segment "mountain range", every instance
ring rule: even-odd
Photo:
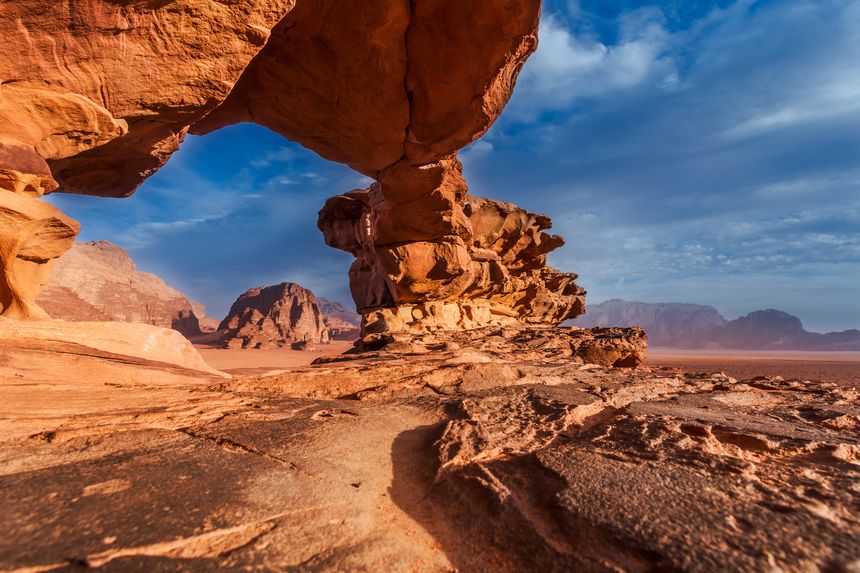
[[[799,350],[860,351],[860,330],[854,329],[839,332],[819,333],[807,331],[798,317],[776,309],[758,310],[733,320],[727,320],[713,306],[678,303],[655,303],[631,302],[618,299],[611,299],[599,304],[588,305],[587,314],[567,323],[573,326],[586,327],[619,326],[640,326],[647,331],[650,346],[696,349]]]

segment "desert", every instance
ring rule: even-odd
[[[0,410],[0,572],[102,571],[721,572],[851,573],[860,569],[860,332],[856,156],[860,3],[786,0],[611,4],[588,0],[288,0],[166,0],[150,2],[10,0],[0,4]]]

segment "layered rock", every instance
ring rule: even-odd
[[[82,383],[80,347],[69,348],[67,368],[44,368],[57,355],[0,345],[0,521],[7,527],[0,539],[0,569],[7,571],[61,571],[84,568],[112,571],[237,571],[263,568],[276,571],[553,572],[738,571],[853,572],[860,558],[860,439],[860,403],[856,387],[809,380],[758,377],[736,380],[725,375],[650,368],[622,369],[588,363],[578,353],[590,330],[522,328],[401,336],[382,350],[260,377],[242,376],[229,381],[201,373],[195,384],[187,370],[135,368],[136,380],[86,374],[97,383]],[[116,355],[101,368],[121,363]]]
[[[293,283],[282,283],[278,285],[250,289],[238,298],[219,327],[221,344],[228,348],[253,348],[257,349],[283,347],[313,343],[328,344],[331,339],[331,331],[319,307],[316,297],[311,291]]]
[[[552,224],[548,217],[523,210],[514,205],[466,195],[459,162],[453,161],[421,174],[438,187],[429,195],[416,192],[412,209],[416,216],[411,218],[395,216],[384,193],[386,178],[379,184],[330,199],[320,213],[319,226],[330,246],[352,253],[357,258],[350,270],[350,284],[357,308],[363,315],[363,334],[387,332],[474,328],[487,325],[516,324],[556,324],[583,312],[585,292],[575,283],[576,275],[560,272],[547,266],[546,254],[564,244],[561,237],[544,233]],[[422,220],[421,213],[439,214]],[[437,202],[431,209],[425,204]]]
[[[85,243],[77,243],[56,261],[50,281],[44,287],[37,301],[53,318],[74,321],[111,321],[141,323],[175,329],[188,337],[201,334],[198,320],[191,303],[185,295],[167,285],[156,275],[139,271],[130,255],[119,246],[103,241]]]

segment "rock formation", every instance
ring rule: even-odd
[[[580,327],[639,326],[647,332],[651,346],[681,347],[692,345],[705,333],[726,324],[726,319],[712,306],[676,303],[653,303],[631,302],[618,299],[611,299],[599,304],[588,304],[587,313],[570,323]]]
[[[457,151],[485,133],[507,104],[522,65],[536,47],[540,0],[415,0],[411,2],[320,0],[212,3],[190,0],[155,3],[120,3],[90,0],[85,10],[42,0],[24,0],[0,5],[0,30],[9,47],[0,71],[0,147],[0,168],[15,170],[15,185],[35,176],[64,192],[117,197],[128,196],[176,150],[186,132],[204,133],[235,122],[254,121],[377,180],[371,189],[341,197],[326,205],[320,223],[330,244],[356,252],[358,260],[351,273],[352,288],[367,331],[455,328],[504,323],[556,323],[582,312],[583,291],[567,276],[545,266],[545,254],[561,244],[561,239],[541,232],[550,226],[548,218],[488,200],[468,198]],[[338,232],[357,235],[344,243]],[[333,229],[334,220],[343,221],[344,229]],[[62,50],[62,61],[50,55]]]
[[[0,344],[0,506],[0,569],[7,571],[63,571],[90,567],[110,571],[237,571],[260,568],[277,571],[552,572],[738,571],[853,572],[860,561],[860,405],[857,388],[816,381],[758,377],[741,380],[673,369],[621,369],[591,364],[579,354],[585,344],[594,342],[591,330],[502,327],[468,332],[401,335],[385,348],[261,377],[241,376],[230,381],[201,376],[197,384],[175,382],[183,372],[163,370],[158,378],[137,367],[146,384],[80,383],[77,361],[70,372],[44,367],[45,353],[20,354]],[[609,333],[598,345],[619,340]]]
[[[364,191],[356,191],[330,199],[320,213],[319,225],[329,245],[351,253],[357,258],[350,270],[351,289],[359,311],[364,315],[363,334],[389,332],[475,328],[480,326],[521,323],[534,324],[554,324],[582,313],[585,292],[575,284],[575,275],[558,272],[546,265],[546,254],[564,243],[562,238],[542,232],[552,226],[549,217],[528,212],[513,205],[465,195],[464,183],[454,212],[447,212],[448,222],[434,233],[429,230],[437,221],[428,221],[427,233],[416,229],[424,224],[418,217],[402,220],[394,219],[385,210],[385,199],[381,195],[384,182]],[[459,162],[446,166],[456,185],[462,183]]]
[[[346,309],[341,303],[322,298],[318,298],[318,303],[326,324],[330,328],[332,339],[347,340],[354,340],[358,338],[360,334],[361,316],[354,312]]]
[[[221,320],[208,316],[206,307],[201,303],[192,300],[190,302],[193,313],[197,318],[200,331],[204,333],[208,333],[215,332],[218,328]]]
[[[75,321],[116,321],[148,324],[177,330],[187,337],[201,334],[197,317],[189,300],[180,292],[168,286],[156,275],[138,271],[135,263],[129,254],[119,246],[103,241],[87,243],[77,243],[56,261],[51,278],[36,301],[54,318]]]
[[[47,314],[36,304],[35,299],[41,287],[49,278],[53,261],[71,247],[79,230],[78,223],[47,203],[41,202],[37,198],[56,187],[44,161],[34,153],[28,153],[4,145],[0,129],[0,316],[15,319],[49,318]],[[6,86],[0,85],[0,95]]]
[[[291,346],[306,343],[329,343],[331,339],[331,331],[319,307],[316,297],[311,291],[293,283],[282,283],[278,285],[250,289],[238,298],[219,327],[221,334],[220,341],[226,348],[251,348],[258,349]]]

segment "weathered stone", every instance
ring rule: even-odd
[[[420,337],[401,335],[385,348],[272,375],[221,380],[205,375],[189,380],[189,371],[134,364],[141,382],[80,376],[81,354],[64,369],[43,367],[58,355],[0,345],[0,522],[9,526],[0,540],[0,569],[46,571],[85,567],[122,571],[164,570],[213,571],[254,569],[334,571],[361,570],[435,572],[604,571],[852,571],[860,559],[858,389],[824,382],[759,378],[737,381],[722,375],[647,368],[626,369],[584,364],[573,343],[591,336],[586,329],[497,328]],[[27,367],[30,375],[25,385],[18,376]],[[103,370],[121,360],[101,360]]]
[[[283,283],[278,285],[251,289],[239,297],[232,306],[228,315],[219,326],[221,344],[228,348],[256,348],[289,347],[296,343],[329,343],[331,339],[331,331],[320,309],[315,294],[297,284]]]
[[[138,271],[135,262],[124,249],[105,241],[86,243],[77,243],[66,253],[57,259],[50,280],[43,289],[37,301],[52,318],[75,321],[110,321],[143,323],[177,330],[186,336],[195,336],[201,334],[199,322],[191,302],[180,292],[168,286],[156,275]]]
[[[48,281],[53,261],[72,245],[79,230],[79,224],[52,206],[37,199],[43,190],[42,182],[15,171],[8,170],[0,171],[0,317],[20,319],[48,319],[48,314],[38,306],[35,300],[42,285]]]
[[[556,324],[583,313],[585,292],[575,283],[576,275],[558,272],[546,265],[546,254],[564,243],[560,237],[542,232],[551,226],[550,218],[523,210],[511,204],[449,193],[450,201],[466,219],[464,224],[448,227],[445,235],[415,239],[416,235],[403,234],[404,240],[382,245],[378,229],[389,229],[404,222],[386,223],[392,211],[384,206],[388,199],[374,200],[380,185],[365,190],[330,199],[320,213],[319,226],[329,245],[353,253],[357,259],[350,271],[351,288],[358,310],[365,316],[364,333],[466,328],[498,324]],[[412,212],[441,213],[440,221],[453,210],[425,209],[412,205]],[[416,193],[416,201],[435,200],[433,194]],[[429,181],[444,187],[446,178],[440,177]],[[459,174],[459,162],[453,162],[448,168]]]
[[[479,275],[483,291],[499,289],[489,283],[508,268],[517,276],[501,277],[506,299],[501,305],[526,321],[551,322],[575,315],[576,288],[546,273],[538,256],[524,256],[507,267],[470,255],[474,234],[466,202],[467,187],[456,152],[485,133],[509,100],[522,65],[536,47],[540,0],[372,2],[357,3],[323,0],[212,3],[198,0],[143,4],[91,0],[84,11],[41,0],[25,0],[0,6],[0,31],[10,47],[0,71],[0,145],[15,149],[16,162],[0,154],[0,168],[10,168],[28,153],[42,163],[50,161],[46,191],[60,183],[60,191],[119,197],[126,196],[170,157],[190,129],[200,134],[234,123],[253,120],[331,159],[340,161],[378,180],[363,200],[370,213],[357,227],[348,213],[347,236],[327,236],[330,243],[360,255],[350,273],[354,298],[364,308],[476,298],[473,276]],[[523,298],[524,289],[540,291]]]

